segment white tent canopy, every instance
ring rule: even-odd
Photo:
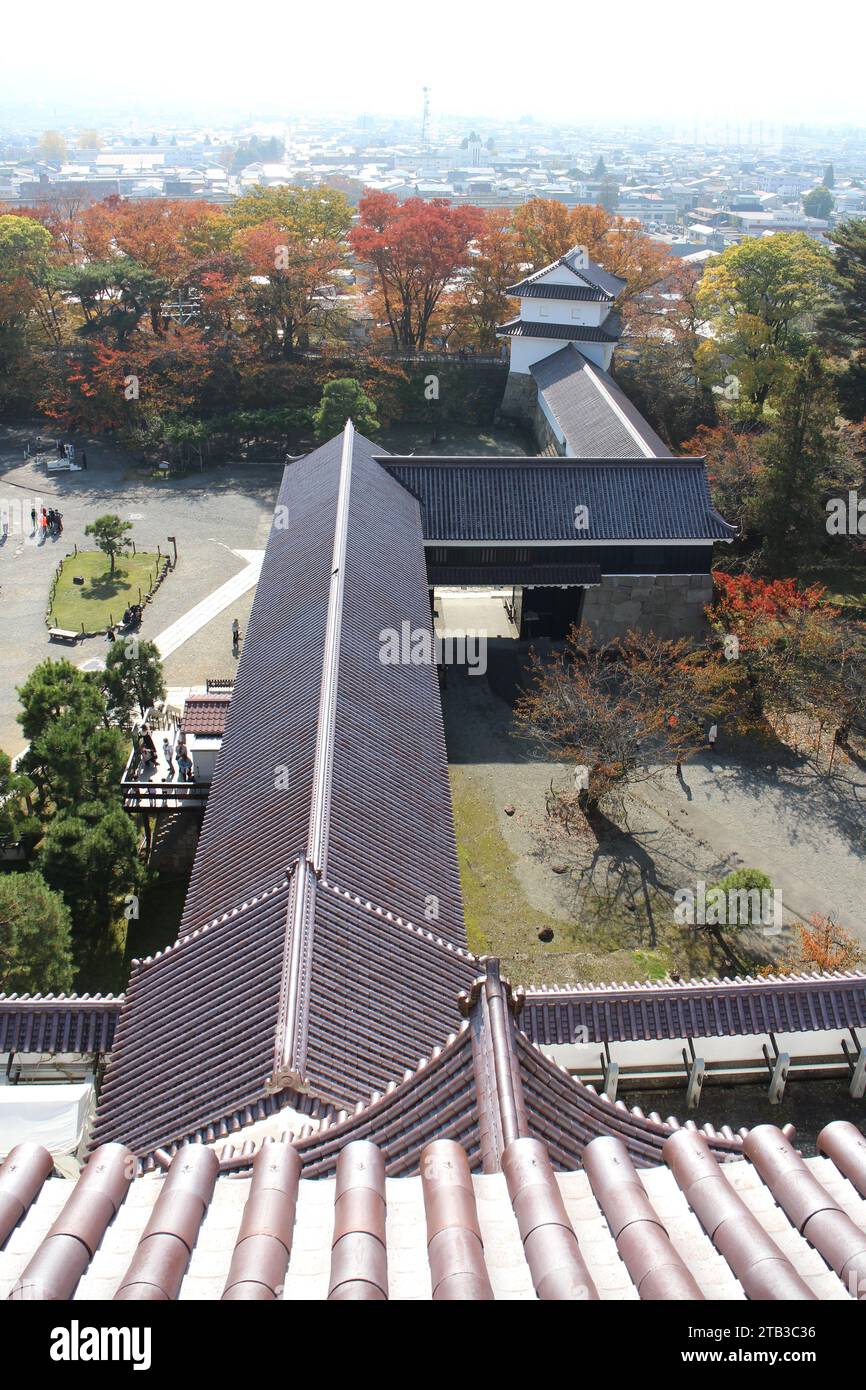
[[[17,1085],[0,1086],[0,1159],[4,1158],[18,1143],[33,1142],[40,1144],[52,1154],[73,1154],[79,1148],[93,1103],[94,1089],[91,1083],[75,1084]]]

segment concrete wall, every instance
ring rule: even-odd
[[[630,630],[651,631],[664,638],[700,635],[705,625],[704,606],[712,601],[712,579],[710,574],[676,574],[672,575],[603,575],[600,587],[586,590],[582,619],[601,641],[607,641]]]
[[[510,366],[512,374],[528,373],[531,365],[561,349],[571,340],[546,338],[514,337],[509,340],[510,344]],[[614,343],[579,342],[575,344],[583,354],[593,362],[605,370],[609,370],[614,348]]]

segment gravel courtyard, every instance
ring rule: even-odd
[[[74,546],[93,548],[93,542],[83,534],[86,524],[109,510],[134,523],[133,537],[140,548],[170,550],[167,536],[177,536],[179,562],[146,609],[140,634],[150,640],[246,565],[236,551],[265,549],[281,469],[275,466],[228,465],[170,480],[142,476],[122,452],[104,444],[79,438],[76,450],[87,452],[87,472],[47,474],[45,468],[23,458],[24,439],[35,437],[31,430],[6,428],[0,431],[0,507],[10,515],[10,533],[0,544],[0,638],[4,659],[4,676],[0,689],[0,748],[14,756],[24,745],[16,718],[18,706],[15,689],[40,660],[65,656],[77,663],[104,657],[107,643],[103,636],[79,642],[75,648],[49,643],[44,616],[54,568]],[[169,685],[185,685],[233,673],[230,622],[237,615],[244,631],[252,600],[252,590],[166,659],[165,670]],[[32,505],[59,508],[64,518],[64,535],[37,543],[30,534],[30,510]],[[24,534],[15,523],[23,512]]]
[[[514,980],[525,983],[660,977],[673,970],[685,977],[724,972],[728,966],[709,933],[680,926],[673,919],[674,893],[703,879],[708,886],[739,866],[763,869],[782,893],[786,929],[779,935],[750,931],[738,935],[735,948],[748,957],[769,962],[783,954],[791,938],[790,925],[817,912],[831,916],[866,942],[862,905],[866,881],[866,770],[855,763],[841,764],[832,777],[818,775],[804,761],[747,745],[730,752],[723,747],[684,766],[682,782],[667,768],[656,781],[636,785],[600,840],[588,830],[568,835],[546,817],[549,786],[568,787],[570,769],[535,755],[530,745],[512,736],[511,703],[519,676],[519,649],[509,643],[490,643],[487,677],[449,670],[444,710],[470,945],[502,955]],[[545,943],[537,935],[547,928],[553,936]]]

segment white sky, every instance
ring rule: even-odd
[[[862,0],[837,0],[823,7],[800,0],[617,0],[611,5],[547,1],[535,6],[503,0],[333,0],[317,4],[307,0],[239,0],[230,4],[191,0],[47,0],[4,6],[0,63],[0,101],[6,121],[16,108],[61,116],[70,105],[172,113],[180,108],[240,115],[302,111],[420,113],[422,84],[432,87],[432,114],[476,114],[490,118],[525,115],[599,124],[673,119],[687,126],[711,120],[866,124],[866,6]]]

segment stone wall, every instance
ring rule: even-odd
[[[630,630],[651,631],[664,638],[700,635],[705,625],[704,607],[712,601],[712,578],[708,573],[664,575],[603,575],[600,587],[587,589],[581,619],[590,627],[601,641],[607,641]]]
[[[530,374],[509,372],[504,393],[498,413],[505,418],[517,420],[531,428],[533,425],[537,402],[537,387],[534,379]]]

